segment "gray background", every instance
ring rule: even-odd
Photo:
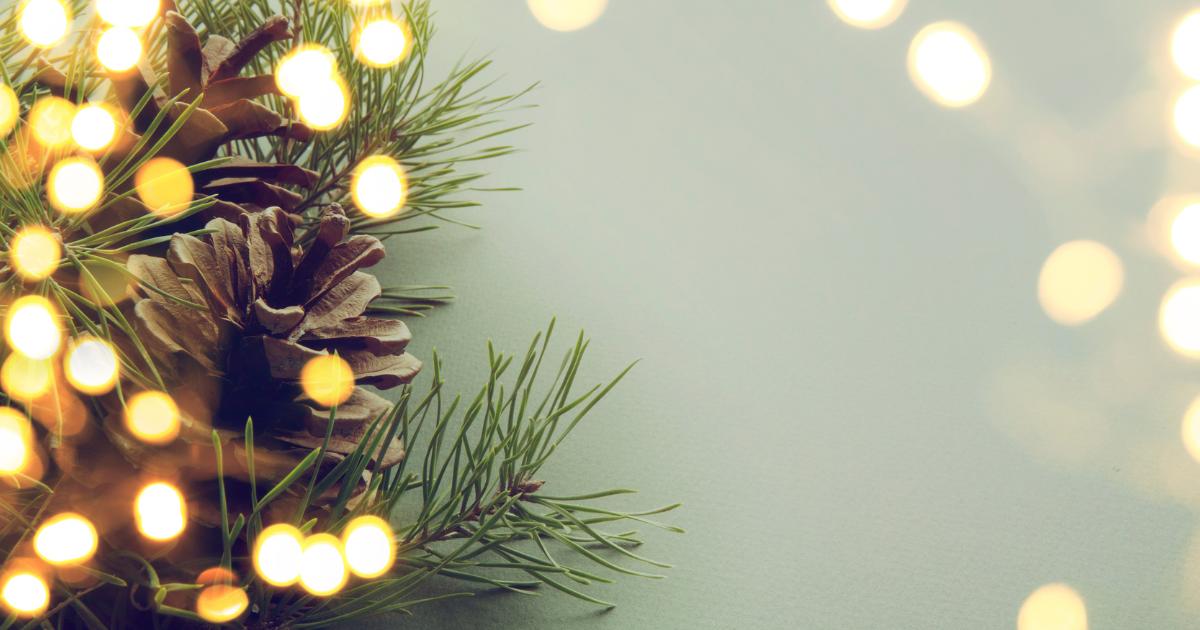
[[[621,604],[608,614],[550,591],[537,598],[494,595],[417,609],[415,618],[380,621],[431,628],[1012,628],[1022,599],[1043,583],[1067,581],[1085,597],[1092,628],[1194,627],[1200,617],[1200,545],[1195,518],[1200,472],[1179,443],[1179,421],[1197,388],[1193,364],[1169,352],[1154,323],[1162,292],[1182,274],[1149,246],[1142,225],[1151,206],[1164,193],[1189,191],[1196,165],[1177,151],[1169,136],[1169,102],[1184,87],[1167,58],[1170,29],[1193,4],[1160,0],[1010,0],[1006,2],[912,0],[896,24],[877,32],[849,28],[821,0],[614,0],[598,23],[574,34],[546,31],[517,0],[448,0],[438,3],[441,59],[449,65],[464,50],[493,56],[506,88],[541,80],[533,109],[510,117],[536,123],[514,139],[525,151],[494,166],[493,185],[520,185],[525,191],[488,196],[486,208],[461,215],[485,230],[448,229],[397,243],[381,274],[387,281],[452,283],[461,299],[413,326],[419,355],[436,348],[450,360],[450,381],[472,389],[482,374],[486,339],[516,351],[554,314],[567,334],[584,327],[595,340],[587,375],[597,382],[637,357],[644,361],[546,471],[556,494],[625,485],[644,490],[623,505],[644,508],[681,499],[687,505],[670,520],[690,530],[683,536],[649,531],[645,553],[677,563],[666,581],[625,580],[598,593]],[[1075,237],[1105,241],[1126,263],[1126,289],[1111,308],[1086,326],[1066,329],[1048,320],[1037,303],[1035,279],[1053,247]],[[913,87],[904,68],[908,41],[923,25],[943,18],[965,22],[990,52],[995,79],[981,102],[963,111],[936,107]]]

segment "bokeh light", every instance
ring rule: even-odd
[[[114,387],[119,375],[119,361],[113,346],[105,340],[89,337],[84,337],[74,341],[66,354],[65,369],[67,380],[76,390],[89,395],[100,395],[108,392]],[[158,428],[164,422],[160,421],[155,427]],[[176,428],[179,423],[176,417]]]
[[[156,391],[143,391],[132,396],[126,403],[124,416],[126,428],[138,439],[149,444],[161,445],[169,443],[177,437],[180,431],[180,411],[174,400],[167,393]]]
[[[566,32],[580,30],[594,23],[602,16],[607,6],[607,0],[527,0],[528,7],[537,21],[545,27],[557,31]]]
[[[97,549],[98,539],[96,529],[89,520],[77,514],[71,513],[61,513],[47,520],[38,528],[33,541],[35,550],[39,557],[52,565],[69,565],[82,563],[91,559]]]
[[[349,576],[344,558],[340,540],[329,534],[316,534],[305,540],[301,556],[299,584],[309,593],[318,596],[328,596],[339,592],[345,585]]]
[[[196,612],[203,620],[216,624],[225,624],[238,618],[245,612],[249,605],[248,597],[244,589],[236,586],[237,580],[235,575],[229,570],[222,567],[214,567],[203,572],[197,577],[196,584],[205,585],[196,598]]]
[[[1179,96],[1174,105],[1173,114],[1174,127],[1179,139],[1187,145],[1194,148],[1200,148],[1200,86],[1194,86],[1185,91]]]
[[[39,99],[31,108],[28,115],[29,126],[35,141],[45,148],[59,148],[65,146],[72,141],[71,132],[71,124],[76,111],[75,105],[65,99],[53,96],[47,96]]]
[[[402,209],[407,199],[408,189],[407,177],[402,167],[392,157],[377,155],[366,158],[356,166],[352,179],[352,195],[357,207],[367,215],[376,218],[382,218],[394,215]]]
[[[1121,291],[1124,281],[1124,272],[1120,259],[1108,247],[1094,241],[1078,240],[1065,243],[1054,250],[1043,264],[1038,280],[1038,297],[1043,309],[1052,320],[1065,325],[1079,325],[1091,320],[1112,304]]]
[[[11,266],[18,275],[27,280],[41,280],[51,275],[57,270],[62,254],[62,248],[56,235],[43,226],[31,225],[20,229],[14,236],[10,244],[9,258]]]
[[[1018,630],[1087,630],[1088,625],[1086,608],[1082,597],[1072,588],[1066,584],[1055,583],[1045,585],[1037,589],[1026,598],[1019,610],[1017,625]]]
[[[105,31],[100,37],[97,43],[97,56],[101,64],[110,71],[120,73],[128,71],[135,67],[142,56],[143,48],[142,43],[136,32],[126,27],[115,26]]]
[[[279,62],[275,71],[276,83],[282,94],[298,99],[305,94],[326,85],[337,76],[337,65],[335,57],[327,48],[317,45],[307,45],[292,51]]]
[[[1189,13],[1179,21],[1173,32],[1171,42],[1171,50],[1173,61],[1180,72],[1192,79],[1200,79],[1200,9]]]
[[[370,21],[364,25],[358,33],[355,48],[357,59],[372,67],[388,67],[398,64],[407,57],[412,45],[412,39],[409,31],[403,23],[391,18],[379,18]]]
[[[385,520],[376,516],[363,516],[355,519],[346,527],[342,539],[346,563],[353,574],[363,578],[374,578],[382,575],[390,569],[395,559],[395,543],[392,529]]]
[[[104,187],[104,177],[98,165],[90,158],[77,157],[65,159],[59,162],[52,168],[48,178],[48,195],[52,206],[61,212],[68,214],[83,212],[94,207],[102,195]]]
[[[53,365],[49,359],[32,359],[14,351],[7,357],[0,368],[0,386],[10,397],[25,401],[36,399],[49,391],[54,382]]]
[[[1200,280],[1190,279],[1178,282],[1167,292],[1162,301],[1159,313],[1159,326],[1161,334],[1170,347],[1181,354],[1188,356],[1200,356]]]
[[[22,472],[30,458],[32,429],[26,417],[16,410],[10,407],[0,407],[0,473],[11,474]]]
[[[18,98],[14,90],[6,84],[0,83],[0,137],[7,136],[14,128],[19,118],[20,110],[20,106]]]
[[[38,615],[48,607],[50,599],[49,587],[43,577],[35,573],[26,571],[16,571],[7,574],[2,578],[3,584],[0,588],[0,599],[11,613],[20,617],[29,617]]]
[[[66,36],[68,27],[71,21],[71,15],[66,5],[60,0],[27,0],[21,9],[18,27],[22,35],[33,45],[40,48],[50,48],[61,42]]]
[[[908,69],[913,82],[932,100],[947,107],[962,107],[975,103],[984,93],[991,81],[991,64],[986,52],[976,36],[966,27],[958,23],[946,21],[932,24],[921,30],[912,41],[908,55]]]
[[[1200,395],[1192,401],[1192,402],[1185,412],[1183,420],[1181,424],[1181,435],[1184,446],[1193,459],[1200,463]]]
[[[311,358],[301,370],[300,382],[305,394],[314,401],[325,407],[332,407],[346,401],[353,392],[355,385],[355,377],[349,364],[337,355],[330,354]]]
[[[330,130],[340,125],[347,115],[350,96],[347,89],[341,79],[332,79],[315,85],[300,95],[297,100],[297,112],[302,121],[314,129],[322,131]]]
[[[1200,203],[1194,203],[1183,207],[1175,216],[1170,225],[1170,240],[1173,251],[1179,258],[1191,264],[1200,264]]]
[[[159,12],[161,0],[96,0],[96,8],[98,13],[103,20],[113,25],[131,28],[139,28],[148,25]]]
[[[139,532],[148,539],[161,542],[171,540],[179,536],[186,529],[187,509],[183,496],[177,488],[165,482],[157,482],[148,485],[139,492],[135,501],[135,518]]]
[[[76,112],[72,121],[71,130],[72,137],[77,145],[86,150],[94,152],[100,151],[108,147],[116,137],[117,129],[116,119],[106,106],[98,104],[91,104],[82,107]]]
[[[30,296],[19,298],[11,304],[6,317],[5,334],[11,348],[27,357],[35,359],[47,359],[55,354],[61,346],[62,334],[55,310],[48,300],[40,296]]]
[[[175,159],[164,157],[158,157],[149,160],[141,166],[135,175],[135,188],[142,203],[154,214],[165,217],[187,209],[194,196],[194,179],[185,165]]]
[[[907,0],[829,0],[830,7],[839,18],[848,24],[856,27],[868,29],[878,29],[889,25],[897,19],[907,4]]]
[[[276,524],[264,529],[256,540],[253,560],[256,572],[267,584],[278,587],[285,587],[295,584],[300,577],[303,548],[303,534],[296,528],[287,524]]]

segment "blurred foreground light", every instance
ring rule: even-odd
[[[148,539],[156,541],[168,541],[177,537],[186,529],[187,509],[183,496],[178,489],[168,483],[158,482],[147,486],[140,491],[135,500],[135,516],[139,532]]]
[[[43,147],[52,148],[60,148],[71,142],[71,125],[76,112],[75,105],[65,99],[52,96],[45,96],[36,101],[31,108],[28,115],[28,123],[34,139]]]
[[[407,177],[401,166],[392,157],[377,155],[366,158],[355,167],[352,180],[352,195],[357,207],[368,216],[375,218],[382,218],[394,215],[402,209],[407,199],[408,187]]]
[[[131,70],[140,61],[143,51],[143,46],[138,34],[131,29],[124,27],[112,27],[105,31],[100,37],[97,43],[97,56],[101,64],[107,69],[113,72],[121,73]]]
[[[866,29],[878,29],[889,25],[897,19],[905,7],[907,0],[828,0],[831,8],[838,17],[849,25]]]
[[[0,407],[0,473],[11,474],[19,473],[25,468],[30,456],[31,427],[24,415],[10,407]]]
[[[1170,240],[1172,248],[1177,255],[1186,262],[1193,264],[1200,264],[1200,203],[1193,203],[1182,208],[1175,216],[1170,225]]]
[[[276,84],[283,94],[298,99],[305,94],[325,86],[337,76],[337,64],[333,54],[327,48],[317,45],[307,45],[292,51],[279,62],[275,71]]]
[[[156,391],[143,391],[134,395],[126,402],[125,413],[125,423],[128,430],[141,441],[151,444],[160,445],[170,443],[178,436],[180,429],[180,411],[174,400],[167,393]]]
[[[961,24],[947,21],[932,24],[921,30],[912,41],[908,54],[908,67],[911,78],[924,94],[936,102],[947,107],[962,107],[972,104],[982,96],[991,81],[991,65],[987,54],[975,34]]]
[[[358,59],[369,66],[378,68],[394,66],[404,60],[410,51],[412,43],[411,35],[404,24],[392,18],[379,18],[366,23],[357,34],[355,52]]]
[[[607,8],[607,0],[527,0],[528,7],[537,21],[550,30],[566,32],[579,30],[590,25],[599,19]]]
[[[334,78],[315,85],[300,95],[297,100],[297,112],[301,120],[313,128],[320,131],[330,130],[340,125],[345,118],[348,111],[349,97],[348,89],[341,80]]]
[[[310,360],[302,367],[300,378],[302,388],[307,396],[322,406],[332,407],[346,401],[354,391],[355,379],[350,365],[339,356],[332,354],[318,356]]]
[[[51,275],[57,270],[62,254],[61,246],[57,237],[47,228],[37,225],[32,225],[20,229],[12,239],[9,253],[10,263],[16,273],[26,280],[41,280]]]
[[[47,359],[32,359],[21,354],[13,352],[7,357],[0,369],[0,388],[12,398],[25,401],[36,399],[49,391],[53,383],[53,372],[52,363]]]
[[[1192,401],[1185,413],[1181,427],[1181,436],[1185,447],[1190,455],[1198,462],[1200,462],[1200,395]]]
[[[1086,630],[1088,626],[1086,608],[1082,597],[1070,586],[1058,583],[1043,585],[1029,595],[1023,603],[1019,611],[1017,625],[1018,630]]]
[[[386,521],[376,516],[364,516],[355,519],[348,525],[342,536],[345,559],[350,571],[357,576],[370,579],[381,576],[391,568],[395,558],[395,543],[392,529]]]
[[[253,561],[257,574],[268,584],[278,587],[285,587],[295,584],[300,578],[303,549],[303,535],[297,528],[286,524],[278,524],[265,528],[256,540]]]
[[[1179,71],[1191,79],[1200,79],[1200,11],[1192,11],[1179,21],[1172,34],[1171,47],[1172,58]]]
[[[36,573],[24,571],[19,571],[3,575],[3,583],[0,587],[0,599],[11,613],[19,617],[29,617],[38,615],[48,607],[50,597],[49,588],[45,580]]]
[[[66,377],[73,387],[82,393],[95,396],[106,393],[114,387],[119,375],[119,362],[115,351],[111,344],[101,339],[86,337],[76,341],[67,353],[65,364]]]
[[[1089,321],[1111,305],[1122,289],[1124,278],[1123,268],[1120,259],[1108,247],[1094,241],[1078,240],[1065,243],[1054,250],[1043,264],[1038,280],[1038,297],[1043,309],[1052,320],[1065,325],[1078,325]]]
[[[100,199],[104,188],[104,177],[98,165],[89,158],[68,158],[59,162],[52,168],[48,180],[48,194],[52,207],[66,214],[79,213],[93,208]]]
[[[197,578],[196,583],[204,586],[196,598],[196,612],[203,620],[216,624],[223,624],[235,620],[245,612],[249,604],[248,597],[244,589],[237,586],[236,576],[229,570],[218,566],[202,572]]]
[[[20,106],[17,95],[13,89],[6,84],[0,84],[0,137],[6,136],[13,130],[19,117],[20,111]]]
[[[1173,110],[1173,119],[1175,130],[1180,140],[1190,147],[1200,148],[1200,86],[1194,86],[1181,94],[1176,101]]]
[[[102,19],[112,25],[131,28],[139,28],[148,25],[159,12],[161,0],[96,0],[96,9]]]
[[[95,554],[98,542],[97,532],[89,520],[77,514],[71,513],[62,513],[48,520],[39,527],[34,537],[34,548],[39,557],[52,565],[71,565],[86,562]]]
[[[55,46],[65,38],[71,18],[68,8],[61,0],[29,0],[22,6],[18,27],[21,33],[33,46],[41,48],[49,48]]]
[[[1191,279],[1178,282],[1167,292],[1162,301],[1159,313],[1159,326],[1161,334],[1170,347],[1181,354],[1194,357],[1200,356],[1200,280]]]
[[[79,109],[74,115],[71,126],[71,133],[75,143],[85,150],[96,152],[107,148],[115,139],[117,131],[117,124],[113,115],[104,105],[96,104],[90,104]]]
[[[34,359],[47,359],[55,354],[61,346],[62,334],[53,308],[49,301],[39,296],[23,296],[11,304],[6,319],[5,334],[11,348],[27,357]]]
[[[158,157],[150,160],[141,166],[135,175],[135,188],[142,203],[154,214],[164,217],[170,216],[187,209],[193,198],[195,185],[193,177],[185,165],[171,158],[165,157]]]
[[[316,534],[305,540],[301,557],[299,582],[302,587],[311,594],[318,596],[328,596],[339,592],[346,583],[349,577],[340,540],[329,534]]]

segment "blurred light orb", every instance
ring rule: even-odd
[[[1181,94],[1176,101],[1173,110],[1173,121],[1176,132],[1180,140],[1190,147],[1200,148],[1200,86],[1193,86]]]
[[[31,572],[21,571],[6,575],[3,579],[3,585],[0,589],[0,599],[13,614],[20,617],[29,617],[38,615],[47,608],[50,600],[49,588],[46,582],[41,576]]]
[[[25,416],[11,407],[0,407],[0,473],[7,474],[13,474],[21,472],[25,467],[30,455],[31,426]]]
[[[563,32],[568,32],[582,29],[592,24],[599,19],[607,8],[607,0],[527,0],[528,7],[537,21],[545,27],[552,30]]]
[[[180,411],[174,400],[164,392],[150,390],[137,393],[126,402],[125,413],[125,424],[130,433],[143,442],[156,445],[163,445],[172,442],[180,433]]]
[[[347,526],[342,538],[346,563],[353,574],[359,577],[369,579],[379,577],[388,571],[394,562],[396,552],[393,531],[385,520],[376,516],[363,516],[355,519]]]
[[[307,45],[292,51],[279,62],[275,71],[275,79],[277,86],[284,95],[295,98],[301,98],[304,94],[323,88],[337,76],[337,64],[333,53],[323,46],[315,45]]]
[[[91,158],[67,158],[59,162],[51,169],[48,180],[48,196],[52,206],[64,214],[74,214],[88,210],[95,206],[103,193],[104,185],[104,177],[98,165]]]
[[[1042,308],[1051,319],[1061,324],[1072,326],[1082,324],[1094,318],[1112,304],[1123,287],[1124,273],[1121,261],[1107,246],[1094,241],[1078,240],[1065,243],[1054,250],[1042,265],[1038,280],[1038,296]]]
[[[166,157],[157,157],[149,160],[141,166],[135,175],[135,189],[142,203],[153,213],[159,216],[168,217],[186,209],[193,200],[195,186],[193,177],[187,167],[179,161]]]
[[[1176,254],[1185,261],[1192,264],[1200,264],[1200,203],[1195,203],[1186,206],[1177,213],[1170,225],[1170,242]]]
[[[48,95],[39,99],[31,108],[28,117],[30,129],[34,138],[41,146],[49,148],[61,148],[72,141],[71,131],[72,123],[76,110],[75,105],[65,99]]]
[[[97,43],[97,55],[101,65],[113,72],[120,73],[131,70],[139,61],[143,52],[142,42],[136,33],[130,28],[118,26],[114,26],[103,33]]]
[[[139,28],[147,26],[159,12],[161,4],[160,0],[96,0],[96,9],[102,19],[112,25],[130,28]]]
[[[253,560],[256,572],[267,584],[278,587],[285,587],[293,585],[300,579],[303,550],[303,534],[296,528],[287,524],[276,524],[264,529],[256,540]]]
[[[168,541],[180,536],[186,527],[187,515],[187,508],[183,497],[179,490],[168,483],[157,482],[148,485],[140,491],[135,500],[135,518],[139,532],[148,539],[155,541]]]
[[[1194,10],[1179,21],[1173,32],[1171,42],[1171,52],[1173,61],[1180,72],[1192,79],[1200,79],[1200,10]]]
[[[1167,292],[1162,301],[1159,313],[1159,326],[1161,334],[1170,347],[1181,354],[1194,357],[1200,356],[1200,280],[1191,279],[1178,282]]]
[[[926,26],[914,38],[908,51],[908,67],[911,78],[921,91],[937,103],[949,107],[962,107],[974,103],[984,94],[991,81],[991,65],[987,54],[975,34],[966,27],[955,22],[945,21]]]
[[[34,537],[34,548],[38,556],[52,565],[71,565],[85,562],[92,558],[97,549],[98,539],[96,529],[89,520],[77,514],[71,513],[61,513],[41,524]]]
[[[394,66],[406,58],[411,48],[411,36],[405,25],[391,18],[378,18],[369,22],[359,31],[355,48],[356,56],[368,66],[380,68]]]
[[[352,179],[352,196],[358,208],[365,214],[374,218],[385,218],[396,214],[402,209],[407,199],[408,189],[407,177],[402,167],[392,157],[377,155],[366,158],[356,166]]]
[[[299,583],[310,594],[318,596],[328,596],[339,592],[346,583],[349,577],[340,540],[329,534],[316,534],[305,540],[301,557]]]
[[[1184,445],[1191,457],[1200,463],[1200,395],[1192,401],[1185,413],[1181,428],[1181,434]]]
[[[320,131],[330,130],[340,125],[347,115],[349,99],[348,91],[344,84],[338,79],[330,79],[316,84],[299,96],[297,100],[297,112],[302,121],[314,129]]]
[[[898,18],[907,4],[907,0],[828,0],[829,5],[835,14],[843,21],[852,26],[867,29],[878,29],[888,26]]]
[[[67,6],[60,0],[28,0],[21,9],[18,27],[22,35],[34,46],[40,48],[50,48],[60,43],[66,36],[71,17]]]
[[[9,253],[10,263],[16,273],[25,280],[41,280],[51,275],[57,270],[62,254],[62,249],[57,237],[47,228],[37,225],[32,225],[20,229],[12,239]]]
[[[117,131],[117,124],[114,117],[105,106],[97,104],[90,104],[79,109],[74,115],[71,126],[71,134],[76,144],[85,150],[95,152],[107,148],[115,139]]]
[[[68,351],[65,362],[65,371],[68,380],[73,387],[82,393],[95,396],[106,393],[114,387],[119,375],[119,360],[112,345],[101,339],[86,337],[76,341]]]
[[[302,368],[300,378],[301,385],[306,395],[319,404],[326,407],[332,407],[346,401],[353,393],[355,386],[355,377],[349,364],[339,356],[333,353],[312,358]]]
[[[20,400],[29,401],[40,397],[50,390],[53,383],[53,373],[51,361],[44,359],[32,359],[16,352],[9,355],[0,367],[0,388],[11,397]]]
[[[197,584],[205,585],[198,595],[196,602],[196,612],[205,621],[216,624],[225,624],[238,618],[245,612],[249,605],[248,597],[245,590],[236,586],[236,576],[229,570],[219,567],[215,567],[201,573],[196,580]]]
[[[1018,630],[1087,630],[1088,625],[1086,607],[1082,598],[1074,589],[1067,585],[1058,582],[1041,586],[1026,598],[1019,610],[1017,625]]]
[[[48,359],[59,350],[62,340],[62,334],[53,307],[47,299],[40,296],[31,295],[19,298],[10,306],[6,319],[5,333],[10,347],[17,352],[32,359]]]
[[[15,91],[8,84],[0,84],[0,137],[6,136],[15,128],[20,112],[20,105]]]

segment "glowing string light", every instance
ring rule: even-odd
[[[47,359],[55,354],[61,346],[62,334],[55,311],[49,301],[39,296],[25,296],[17,299],[10,307],[6,319],[5,332],[9,345],[16,351],[32,359]]]
[[[72,141],[71,132],[71,124],[76,111],[75,104],[62,98],[51,96],[41,98],[33,104],[28,115],[29,127],[35,141],[44,147],[51,148],[61,148]]]
[[[151,444],[160,445],[169,443],[177,437],[181,429],[180,411],[174,400],[167,393],[156,391],[144,391],[136,394],[127,401],[125,411],[125,425],[130,432],[141,441]]]
[[[411,49],[412,41],[410,33],[404,24],[391,18],[378,18],[366,23],[358,33],[355,48],[355,52],[358,59],[369,66],[379,68],[393,66],[406,59]]]
[[[96,9],[101,18],[112,25],[130,28],[139,28],[147,26],[159,12],[161,8],[161,0],[96,0]]]
[[[50,600],[49,588],[45,580],[37,573],[20,571],[4,576],[3,583],[0,587],[0,599],[14,615],[22,617],[30,617],[38,615],[47,608]]]
[[[528,7],[538,22],[548,29],[564,32],[580,30],[592,24],[601,17],[607,6],[607,0],[527,0]]]
[[[963,107],[974,103],[984,94],[991,80],[991,66],[987,55],[977,37],[963,25],[952,22],[939,22],[928,26],[918,33],[911,43],[908,56],[909,73],[916,85],[932,100],[947,107]]]
[[[34,46],[40,48],[50,48],[57,45],[66,37],[68,28],[72,18],[66,5],[60,0],[27,0],[21,10],[18,27],[22,35]]]
[[[355,167],[352,178],[352,196],[357,207],[366,214],[374,218],[382,218],[394,215],[402,209],[407,200],[408,188],[407,176],[401,166],[392,158],[382,155],[367,157]]]
[[[354,391],[355,381],[353,371],[347,362],[338,355],[320,355],[309,360],[301,370],[300,381],[305,394],[314,401],[325,407],[332,407],[346,401]]]
[[[42,226],[32,225],[20,229],[13,238],[10,244],[9,259],[14,271],[25,280],[41,280],[51,275],[57,270],[62,254],[62,249],[58,238],[49,230]]]
[[[77,514],[63,513],[48,520],[39,527],[34,537],[34,548],[39,557],[52,565],[71,565],[86,562],[95,554],[98,542],[97,532],[89,520]]]
[[[256,572],[267,584],[278,587],[285,587],[295,584],[300,578],[303,549],[303,534],[296,528],[287,524],[278,524],[265,528],[256,540],[253,560]]]
[[[347,526],[342,538],[346,562],[352,573],[363,578],[373,578],[381,576],[391,568],[395,558],[395,545],[393,531],[386,521],[376,516],[363,516],[355,519]]]
[[[7,407],[0,407],[0,473],[7,474],[19,473],[25,468],[30,456],[30,450],[31,428],[27,419],[14,409]]]
[[[98,395],[106,393],[114,387],[119,375],[119,362],[114,348],[105,340],[85,337],[77,340],[68,351],[65,360],[65,370],[68,381],[80,392],[91,395]]]
[[[905,7],[907,0],[829,0],[830,7],[841,20],[852,26],[867,29],[878,29],[889,25],[897,19]]]
[[[13,352],[7,357],[0,369],[0,386],[9,396],[18,400],[28,401],[38,398],[49,391],[53,383],[53,373],[51,361],[44,359],[32,359],[21,354]]]
[[[148,485],[140,491],[135,500],[135,517],[139,532],[148,539],[155,541],[168,541],[180,536],[186,527],[187,519],[187,507],[181,492],[169,483],[159,482]]]
[[[104,105],[92,104],[81,108],[76,112],[72,121],[71,130],[72,136],[76,144],[88,151],[97,152],[106,148],[114,141],[117,131],[117,123],[111,112]]]
[[[299,582],[302,587],[310,593],[317,596],[327,596],[335,594],[343,588],[349,578],[340,539],[328,534],[317,534],[305,540],[301,557]]]
[[[73,214],[83,212],[94,207],[99,201],[104,189],[104,176],[98,166],[91,158],[67,158],[59,162],[52,168],[48,178],[48,196],[52,206],[64,214]]]

